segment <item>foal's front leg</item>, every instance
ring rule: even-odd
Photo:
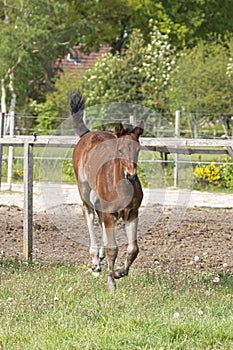
[[[139,250],[138,244],[137,241],[137,236],[138,218],[136,218],[131,221],[126,221],[125,225],[128,242],[127,252],[127,256],[125,261],[123,265],[120,269],[116,270],[114,276],[117,279],[128,275],[129,269],[133,262],[136,258],[138,254]]]

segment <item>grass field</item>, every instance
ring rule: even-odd
[[[52,349],[115,350],[121,349],[126,350],[153,349],[158,350],[167,349],[208,350],[233,349],[233,275],[229,272],[186,272],[164,271],[158,270],[154,272],[148,270],[132,269],[129,277],[118,281],[116,294],[110,295],[106,289],[106,270],[100,278],[93,277],[85,266],[40,264],[36,263],[30,264],[20,261],[0,260],[1,289],[0,294],[0,349],[18,350],[37,349],[48,350]]]

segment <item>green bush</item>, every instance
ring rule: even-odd
[[[74,175],[73,165],[71,160],[67,160],[63,162],[62,166],[62,170],[63,174],[67,176],[69,180],[73,182],[74,181],[75,183],[75,173]]]
[[[229,188],[233,188],[233,164],[226,164],[222,167],[221,172],[221,180],[224,186],[224,187]]]

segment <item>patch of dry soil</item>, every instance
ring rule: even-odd
[[[149,228],[147,218],[144,214],[139,221],[139,240],[140,252],[133,266],[153,269],[160,266],[166,269],[223,269],[226,264],[228,269],[233,271],[233,235],[233,209],[196,208],[187,210],[180,224],[169,235],[166,228],[173,209],[168,208],[158,213],[158,208],[154,207],[155,212],[149,212],[150,217],[157,217]],[[67,262],[81,264],[90,262],[88,244],[87,228],[78,205],[69,206],[76,215],[65,215],[65,207],[54,209],[53,215],[58,215],[61,219],[63,225],[59,230],[51,219],[51,213],[41,212],[34,213],[33,222],[33,245],[34,249],[33,258],[39,261],[62,262]],[[23,247],[23,210],[17,207],[0,206],[0,256],[11,257],[22,257]],[[126,248],[123,226],[119,224],[118,240],[120,244],[119,250],[118,265],[124,259]],[[72,236],[72,231],[75,226],[76,234]]]

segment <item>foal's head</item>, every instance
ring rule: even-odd
[[[142,121],[140,126],[133,127],[129,125],[125,127],[120,123],[117,124],[115,128],[115,134],[117,138],[116,157],[118,159],[120,159],[121,166],[122,166],[125,178],[130,182],[134,182],[137,178],[136,171],[140,147],[139,138],[141,134],[142,136],[144,129],[144,125]]]

